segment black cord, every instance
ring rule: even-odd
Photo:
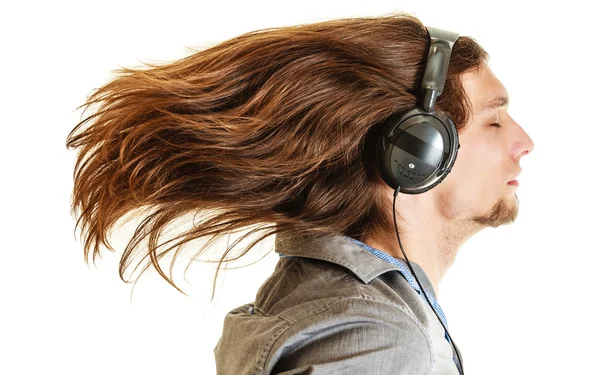
[[[445,331],[448,336],[457,355],[460,366],[459,370],[461,375],[464,375],[463,368],[462,360],[460,355],[448,331],[429,300],[426,293],[414,271],[407,256],[406,255],[402,246],[398,232],[398,228],[396,220],[396,216],[395,205],[397,195],[400,189],[400,186],[398,186],[395,191],[394,195],[393,206],[393,213],[394,221],[398,242],[408,265],[421,290],[432,310],[440,322]]]

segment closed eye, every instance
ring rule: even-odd
[[[490,124],[490,126],[500,127],[500,124],[498,123],[494,123]]]

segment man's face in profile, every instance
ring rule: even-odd
[[[463,76],[464,87],[473,107],[473,117],[459,133],[461,147],[451,172],[439,186],[436,192],[436,203],[441,214],[448,219],[465,219],[483,226],[497,227],[514,221],[518,213],[518,199],[516,193],[518,187],[509,181],[514,180],[521,171],[520,158],[531,151],[534,145],[532,140],[519,124],[508,115],[507,103],[502,104],[502,100],[498,100],[499,107],[485,107],[495,98],[509,96],[505,88],[488,67],[477,73],[470,73]]]

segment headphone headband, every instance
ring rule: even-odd
[[[422,85],[425,92],[425,96],[423,105],[423,109],[428,112],[431,112],[435,106],[436,98],[443,92],[452,48],[460,34],[431,27],[427,27],[431,40],[428,58]]]

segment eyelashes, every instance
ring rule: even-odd
[[[498,127],[498,128],[501,127],[499,123],[498,124],[499,120],[499,113],[500,112],[496,111],[496,122],[495,122],[489,125],[491,126]]]

